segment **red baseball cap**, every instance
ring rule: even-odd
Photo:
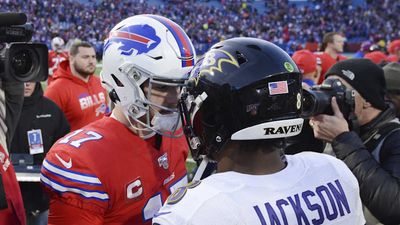
[[[365,54],[364,58],[368,59],[372,61],[376,64],[378,64],[382,62],[383,61],[387,61],[387,54],[386,56],[383,52],[379,51],[375,51],[370,53]]]
[[[305,74],[316,71],[317,69],[317,58],[311,51],[307,50],[298,50],[300,51],[296,51],[293,55],[292,58],[299,68],[303,74]]]
[[[399,60],[399,58],[395,55],[390,55],[387,57],[387,61],[390,62],[398,62]]]
[[[390,54],[396,54],[397,51],[400,50],[400,39],[392,41],[389,45],[388,50]]]

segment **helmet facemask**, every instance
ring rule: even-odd
[[[114,102],[122,108],[126,118],[130,122],[130,127],[138,133],[140,137],[145,139],[157,134],[173,138],[179,137],[183,135],[181,128],[179,112],[176,102],[178,97],[178,94],[186,79],[170,79],[160,78],[143,69],[133,65],[129,67],[125,64],[118,70],[125,75],[126,81],[120,81],[113,73],[111,76],[116,84],[110,85],[102,79],[107,89],[112,91],[115,86],[119,93],[129,92],[128,97],[115,99]]]
[[[188,73],[195,63],[196,57],[194,47],[184,31],[172,21],[164,17],[153,15],[136,15],[123,20],[112,29],[109,36],[104,45],[102,80],[109,92],[111,100],[121,108],[131,127],[140,137],[145,138],[158,134],[170,137],[178,137],[184,134],[180,130],[180,119],[177,107],[177,94],[187,77]]]
[[[139,121],[144,122],[146,127],[152,131],[158,134],[169,137],[179,137],[183,135],[181,128],[180,115],[177,106],[177,100],[180,89],[184,83],[184,80],[169,80],[152,77],[151,76],[141,87],[144,92],[145,98],[142,104],[148,107],[146,113]]]

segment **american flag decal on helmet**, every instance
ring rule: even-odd
[[[272,82],[268,83],[269,93],[271,95],[283,94],[287,94],[288,92],[288,88],[287,81],[280,81],[276,82]]]

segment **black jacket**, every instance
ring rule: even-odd
[[[8,81],[3,80],[5,79],[0,79],[0,87],[3,92],[4,90],[4,96],[0,96],[0,133],[6,140],[6,149],[10,150],[11,141],[13,136],[20,116],[23,103],[24,84],[22,82]]]
[[[400,224],[400,131],[398,130],[388,134],[381,147],[381,151],[386,156],[380,158],[380,163],[375,159],[371,153],[373,149],[368,149],[366,146],[371,137],[375,135],[374,131],[393,120],[396,117],[392,108],[389,108],[372,121],[364,126],[360,130],[360,135],[354,132],[345,132],[340,135],[332,142],[332,146],[337,158],[343,160],[357,178],[359,183],[362,202],[369,210],[381,223],[388,224]]]
[[[45,155],[56,141],[69,132],[70,127],[63,113],[55,103],[43,96],[43,91],[40,83],[38,82],[33,93],[30,97],[25,97],[20,118],[11,143],[10,153],[24,153],[29,154],[29,148],[27,136],[27,131],[34,129],[40,129],[42,134],[44,153],[37,154],[33,155],[34,163],[36,165],[41,165]],[[31,183],[25,182],[20,184],[22,194],[26,210],[28,213],[37,209],[41,211],[48,208],[47,197],[43,194],[40,183]]]

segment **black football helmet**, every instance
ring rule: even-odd
[[[249,140],[283,138],[299,134],[302,128],[303,121],[300,117],[302,110],[302,78],[299,70],[288,54],[278,47],[270,42],[254,38],[233,38],[216,44],[211,48],[192,70],[188,83],[181,93],[180,106],[184,130],[194,159],[198,159],[199,155],[207,155],[210,159],[215,159],[214,154],[218,154],[227,140]]]

